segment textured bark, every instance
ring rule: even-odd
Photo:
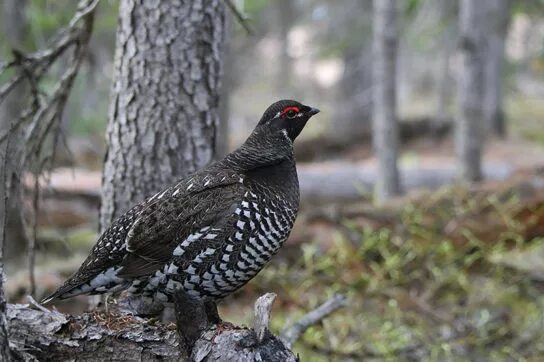
[[[484,78],[483,48],[484,46],[483,29],[485,17],[483,1],[477,0],[460,0],[460,49],[462,61],[462,65],[458,81],[458,94],[460,113],[457,121],[455,145],[459,166],[460,176],[463,180],[471,182],[481,180],[482,176],[482,151],[484,139],[483,134],[483,120]]]
[[[230,95],[234,87],[236,82],[234,78],[236,76],[234,47],[235,23],[236,20],[226,15],[225,22],[225,38],[223,55],[223,68],[224,70],[221,85],[221,92],[219,108],[219,123],[216,138],[216,146],[215,155],[217,159],[223,158],[229,151],[230,130],[229,128],[230,106]]]
[[[205,165],[213,158],[218,118],[221,66],[221,51],[224,35],[224,5],[222,0],[166,1],[136,0],[121,0],[115,61],[113,93],[107,132],[108,149],[105,162],[102,187],[102,202],[100,222],[102,229],[132,205],[140,201],[181,177]]]
[[[4,276],[3,259],[0,254],[0,361],[11,361],[11,352],[9,348],[9,344],[8,339],[9,335],[8,330],[8,325],[6,317],[6,306],[7,306],[4,294],[4,290],[3,286],[4,282]],[[2,224],[1,227],[5,227]]]
[[[7,218],[5,248],[6,261],[23,255],[27,242],[20,207],[22,203],[22,191],[16,170],[18,166],[14,160],[19,160],[23,151],[22,146],[24,142],[22,142],[23,133],[20,129],[10,135],[9,147],[6,152],[9,158],[4,171],[8,176],[7,183],[0,184],[0,196],[7,192],[10,196],[4,212],[3,201],[0,207],[0,219],[5,211]],[[27,24],[24,12],[26,5],[26,0],[5,0],[2,5],[2,29],[8,40],[10,47],[18,49],[23,43]],[[25,104],[25,94],[27,90],[23,84],[18,84],[0,105],[0,134],[10,129],[11,125],[18,117]],[[3,146],[0,150],[0,161],[5,156]]]
[[[75,360],[77,355],[77,361],[103,361],[107,360],[120,361],[152,361],[156,360],[171,361],[177,361],[179,356],[178,339],[175,329],[169,329],[161,325],[153,326],[131,317],[123,316],[112,317],[96,313],[90,313],[75,317],[68,316],[57,312],[48,312],[31,309],[24,305],[8,305],[7,318],[10,325],[10,341],[14,348],[14,352],[25,353],[24,360],[53,361],[64,361]]]
[[[399,175],[397,163],[399,145],[398,136],[398,127],[396,115],[396,70],[398,39],[398,4],[396,0],[374,0],[373,63],[373,141],[379,164],[378,168],[379,182],[376,188],[376,196],[379,202],[385,200],[400,193]]]
[[[510,0],[484,0],[485,6],[486,32],[485,32],[487,40],[485,55],[485,85],[484,110],[484,117],[486,128],[490,130],[498,136],[505,136],[506,132],[503,104],[503,70],[505,46],[506,35],[510,16]]]
[[[296,361],[296,357],[279,339],[268,332],[268,325],[263,327],[260,334],[252,329],[237,327],[224,323],[220,327],[206,320],[204,309],[200,307],[192,308],[192,304],[184,304],[182,315],[178,320],[183,320],[196,328],[183,336],[190,336],[189,340],[180,338],[173,324],[167,326],[130,316],[117,314],[87,313],[77,317],[69,316],[53,311],[31,309],[24,305],[8,305],[7,317],[11,332],[10,341],[14,352],[20,360],[29,361],[186,361],[219,361],[223,362],[238,361],[264,361],[277,362]],[[195,321],[203,322],[198,325]]]

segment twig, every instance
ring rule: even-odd
[[[40,304],[30,295],[29,296],[28,294],[27,299],[31,305],[32,305],[43,312],[48,314],[52,313],[51,311],[44,307]]]
[[[29,241],[28,250],[28,261],[29,283],[30,287],[29,296],[31,299],[34,294],[36,289],[35,274],[35,250],[37,235],[38,218],[39,208],[39,192],[40,188],[39,181],[39,175],[35,173],[35,181],[33,193],[33,198],[32,203],[33,207],[32,228],[31,236],[28,241]]]
[[[269,325],[271,309],[274,301],[277,295],[274,293],[268,293],[260,297],[259,297],[255,303],[254,310],[254,329],[257,335],[258,342],[261,343],[264,339],[267,333]]]
[[[346,304],[346,298],[342,295],[334,295],[332,298],[317,308],[309,312],[291,326],[284,328],[280,336],[280,338],[289,349],[301,336],[308,328],[317,323],[332,313]]]
[[[34,294],[36,286],[35,279],[35,256],[37,229],[37,221],[39,210],[39,177],[45,169],[51,167],[55,154],[62,116],[68,96],[85,54],[92,31],[94,11],[100,0],[80,0],[77,11],[67,26],[61,29],[48,43],[48,47],[33,53],[26,54],[17,50],[12,50],[13,60],[0,66],[0,72],[10,67],[14,67],[18,71],[0,89],[0,103],[22,80],[26,80],[30,87],[30,99],[18,118],[12,121],[10,128],[0,135],[0,145],[16,132],[20,133],[23,138],[18,153],[8,161],[15,166],[9,168],[10,178],[18,173],[22,174],[28,165],[39,165],[34,169],[35,179],[35,185],[33,197],[33,219],[31,225],[32,229],[29,239],[28,266],[29,270],[30,294]],[[63,72],[57,82],[51,96],[40,93],[39,84],[57,59],[73,49],[69,59],[69,65]],[[53,134],[51,155],[44,155],[44,149],[51,134]],[[7,160],[4,160],[4,175],[8,169]],[[26,226],[25,219],[21,217],[25,231],[29,230]],[[9,187],[7,183],[10,179],[6,178],[4,187]]]
[[[231,0],[224,0],[224,1],[229,9],[233,14],[240,24],[244,29],[248,35],[253,35],[253,31],[248,22],[248,20],[237,8],[232,2]]]

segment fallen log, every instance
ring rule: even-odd
[[[345,304],[345,297],[335,296],[320,307],[310,312],[290,328],[285,328],[281,337],[274,336],[268,329],[271,307],[276,295],[269,293],[259,298],[255,305],[254,328],[240,327],[220,321],[216,314],[212,315],[204,304],[186,295],[180,295],[176,300],[176,314],[177,324],[165,325],[154,321],[116,312],[106,313],[97,311],[85,313],[79,316],[69,316],[55,310],[51,311],[35,303],[33,307],[20,304],[7,305],[6,318],[9,329],[9,345],[13,360],[28,361],[102,361],[107,360],[130,361],[190,361],[207,362],[298,361],[298,357],[290,350],[291,345],[305,330]]]

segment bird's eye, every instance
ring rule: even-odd
[[[294,118],[297,114],[298,113],[294,110],[293,109],[289,110],[286,114],[286,116],[290,119]]]

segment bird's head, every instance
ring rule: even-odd
[[[279,134],[283,133],[286,136],[292,141],[299,135],[309,119],[320,111],[316,108],[305,105],[293,100],[281,100],[271,105],[264,113],[257,126],[257,128],[261,131]]]

